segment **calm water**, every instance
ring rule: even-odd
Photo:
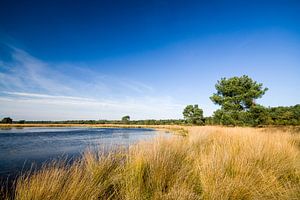
[[[150,139],[157,135],[157,131],[150,129],[133,129],[111,128],[26,128],[18,129],[15,128],[11,129],[0,129],[0,180],[4,181],[8,177],[13,177],[22,171],[23,172],[30,168],[34,162],[37,167],[46,161],[59,158],[63,156],[72,157],[80,156],[83,151],[90,147],[98,147],[104,151],[115,148],[118,146],[127,146],[141,140]]]

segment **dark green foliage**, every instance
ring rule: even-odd
[[[263,88],[263,85],[254,81],[248,76],[245,75],[240,77],[233,77],[228,79],[224,78],[217,82],[215,86],[217,93],[214,93],[210,98],[214,103],[220,105],[222,109],[215,111],[213,116],[213,120],[215,124],[225,125],[242,126],[246,126],[251,125],[253,126],[270,123],[270,120],[268,116],[268,111],[262,106],[255,103],[255,99],[260,98],[264,95],[268,88]]]
[[[218,110],[214,112],[213,119],[214,124],[227,125],[239,126],[243,126],[247,124],[247,122],[251,120],[251,117],[249,112],[243,111],[226,110],[222,109],[218,109]]]
[[[300,105],[298,105],[287,107],[279,106],[281,107],[271,107],[267,108],[263,106],[259,105],[254,105],[249,110],[245,111],[241,111],[237,112],[227,111],[220,109],[214,112],[213,119],[214,124],[226,125],[243,126],[249,126],[272,125],[300,125]]]
[[[252,79],[245,75],[240,77],[233,77],[228,79],[224,78],[217,82],[215,86],[217,93],[214,93],[210,98],[214,103],[220,105],[222,109],[231,111],[233,110],[237,111],[241,111],[246,109],[250,109],[255,104],[254,100],[263,96],[267,90],[267,88],[263,88],[262,84],[252,80]]]
[[[124,123],[128,123],[130,120],[130,116],[126,115],[128,116],[123,116],[122,119],[123,124]]]
[[[202,125],[204,123],[203,110],[198,107],[198,105],[187,105],[184,110],[183,113],[184,119],[188,122],[186,123],[193,124]]]
[[[264,107],[260,105],[253,105],[249,110],[241,111],[230,111],[222,109],[217,110],[214,114],[214,123],[217,124],[225,125],[244,126],[249,126],[266,125],[271,123],[271,121],[267,108]]]
[[[1,122],[7,124],[12,124],[13,122],[13,121],[10,117],[7,117],[3,118]]]
[[[269,110],[263,106],[259,105],[254,105],[256,106],[252,106],[249,111],[249,115],[250,119],[248,120],[248,124],[250,124],[256,126],[261,125],[265,125],[272,124],[272,122],[269,114]],[[247,126],[247,123],[246,124]]]
[[[296,104],[298,105],[287,107],[282,107],[284,106],[268,108],[269,116],[271,123],[277,125],[300,125],[300,104]]]

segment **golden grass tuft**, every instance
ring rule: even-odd
[[[107,155],[91,151],[86,152],[81,160],[77,161],[70,166],[60,163],[53,163],[30,175],[24,176],[17,180],[15,199],[20,200],[45,200],[49,199],[62,200],[67,200],[120,199],[130,200],[151,199],[288,199],[300,199],[300,171],[299,144],[299,136],[289,131],[281,131],[264,129],[209,127],[205,127],[188,127],[189,136],[185,137],[176,136],[172,137],[158,137],[153,140],[141,142],[130,147],[128,151],[120,151],[111,153]]]

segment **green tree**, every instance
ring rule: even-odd
[[[216,83],[215,87],[218,93],[214,93],[210,98],[214,103],[220,105],[221,109],[217,110],[214,114],[214,122],[218,124],[227,125],[237,125],[241,126],[248,125],[254,125],[265,124],[270,121],[267,117],[268,112],[264,107],[256,104],[255,100],[262,97],[268,89],[263,87],[263,84],[255,82],[249,77],[245,75],[239,77],[223,78]]]
[[[214,93],[210,98],[214,103],[220,105],[222,109],[227,110],[243,111],[251,108],[251,106],[255,105],[255,99],[261,98],[265,93],[269,89],[263,88],[263,84],[253,81],[249,76],[244,75],[240,77],[223,78],[216,83],[215,87],[218,93]]]
[[[127,115],[122,117],[122,122],[127,123],[130,121],[130,116]]]
[[[6,117],[4,118],[3,118],[1,122],[4,123],[8,124],[12,124],[13,122],[13,121],[10,117]]]
[[[183,113],[184,118],[188,123],[193,124],[202,125],[204,123],[203,110],[198,107],[198,105],[187,105],[184,110]]]
[[[260,105],[254,105],[256,106],[252,106],[249,111],[252,121],[251,120],[251,125],[257,126],[258,125],[267,125],[272,123],[271,117],[270,117],[268,109]]]
[[[234,111],[228,111],[230,110],[225,111],[224,109],[219,109],[215,111],[213,115],[213,121],[215,124],[228,125],[242,125],[238,121],[239,116],[238,112]]]

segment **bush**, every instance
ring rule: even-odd
[[[10,117],[7,117],[3,118],[1,122],[7,124],[12,124],[13,122],[13,121]]]

